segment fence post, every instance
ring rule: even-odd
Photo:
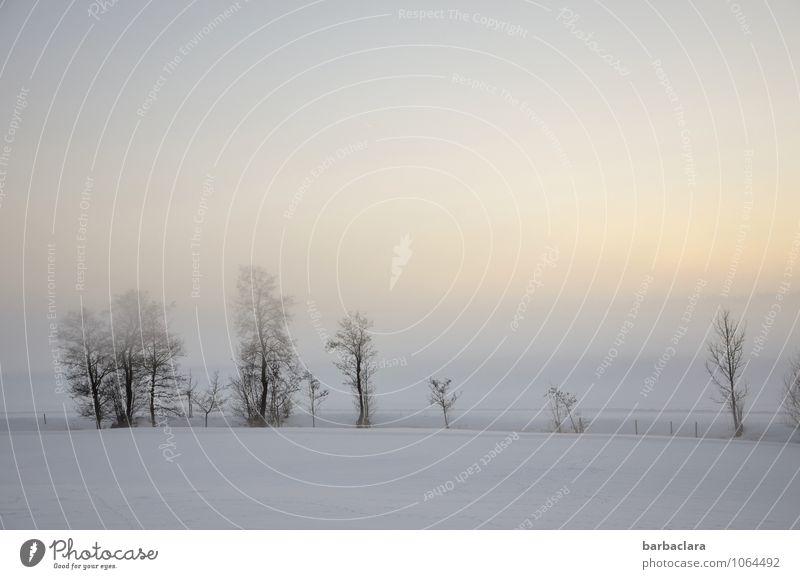
[[[698,438],[698,425],[696,421],[695,424],[695,438]]]
[[[635,419],[635,434],[638,435],[638,420]]]
[[[673,421],[670,421],[670,434],[672,437],[673,433]]]
[[[46,417],[46,413],[43,413],[44,424],[46,425],[47,424]]]

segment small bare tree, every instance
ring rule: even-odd
[[[197,397],[195,402],[204,414],[204,426],[208,427],[208,418],[211,413],[221,411],[225,403],[223,395],[224,387],[220,382],[219,377],[219,371],[215,371],[211,376],[208,388]]]
[[[743,323],[733,318],[729,310],[723,308],[714,321],[714,328],[715,338],[707,343],[708,357],[706,368],[713,382],[718,388],[718,396],[713,399],[728,408],[733,418],[734,432],[734,437],[740,437],[743,432],[743,404],[748,391],[747,383],[741,379],[746,365],[744,357],[745,328]]]
[[[356,424],[359,427],[369,427],[371,422],[371,410],[373,406],[374,392],[373,376],[376,370],[375,358],[378,354],[372,343],[372,337],[370,331],[373,323],[358,311],[347,316],[340,321],[340,326],[334,338],[327,343],[327,348],[337,354],[338,360],[334,365],[345,375],[345,383],[351,387],[359,413]]]
[[[449,429],[449,424],[448,413],[453,407],[459,396],[457,392],[450,392],[450,387],[452,380],[448,378],[444,379],[438,379],[430,378],[428,383],[429,389],[429,403],[437,406],[441,408],[444,418],[445,428]]]
[[[329,396],[329,390],[323,387],[318,379],[310,373],[306,374],[307,386],[307,393],[309,400],[309,406],[312,419],[312,427],[315,427],[315,421],[317,412],[320,405]]]
[[[568,418],[570,422],[573,432],[578,433],[583,432],[584,428],[583,422],[579,414],[576,410],[577,402],[577,396],[551,385],[545,394],[551,411],[553,426],[556,432],[562,432],[561,428],[564,421]]]
[[[800,425],[800,351],[791,358],[787,372],[784,377],[784,392],[783,407],[792,425],[796,427]]]

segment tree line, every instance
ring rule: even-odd
[[[314,426],[319,407],[330,393],[316,377],[302,367],[288,329],[291,318],[292,297],[279,294],[276,278],[261,267],[241,267],[232,307],[237,343],[234,375],[224,384],[217,371],[208,379],[208,386],[200,392],[191,373],[182,371],[181,364],[186,352],[183,340],[168,330],[173,304],[161,304],[146,292],[131,290],[113,297],[108,311],[99,312],[85,307],[67,314],[59,328],[59,354],[65,377],[79,413],[94,420],[96,428],[137,426],[143,412],[152,427],[172,417],[192,418],[195,406],[201,411],[207,426],[209,414],[220,411],[227,405],[250,426],[281,426],[293,414],[298,393],[305,389]],[[325,346],[338,357],[334,362],[352,391],[358,413],[356,426],[370,427],[374,411],[376,356],[371,333],[372,321],[365,315],[355,311],[343,318],[336,333]]]
[[[94,420],[95,426],[132,427],[144,417],[152,427],[172,417],[193,418],[193,408],[199,408],[207,427],[209,416],[227,406],[249,425],[281,427],[294,411],[298,396],[304,394],[314,427],[319,408],[330,393],[299,361],[289,330],[293,298],[280,294],[276,278],[260,266],[240,267],[232,308],[234,328],[237,339],[233,376],[223,383],[218,371],[208,377],[207,386],[201,391],[191,373],[182,371],[181,362],[187,353],[182,339],[168,330],[174,304],[163,304],[143,292],[131,290],[114,297],[107,311],[101,312],[86,308],[69,313],[59,327],[60,357],[66,381],[79,413]],[[364,313],[352,312],[342,318],[334,336],[325,343],[328,351],[336,356],[334,363],[352,394],[358,428],[371,426],[375,410],[375,382],[377,350],[372,339],[372,322]],[[745,326],[725,308],[714,318],[714,336],[707,344],[707,371],[717,391],[714,399],[731,413],[734,437],[742,436],[744,428],[744,407],[749,387],[743,377],[745,369]],[[552,417],[553,431],[561,432],[564,426],[579,434],[587,427],[577,409],[578,397],[552,385],[545,394]],[[800,426],[800,352],[791,359],[784,381],[783,407],[792,424]],[[459,396],[448,377],[428,379],[428,402],[441,411],[445,428],[451,427],[451,412]]]

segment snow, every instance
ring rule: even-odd
[[[169,528],[548,528],[779,528],[800,528],[800,447],[796,443],[619,434],[550,435],[544,433],[385,427],[366,429],[287,427],[279,430],[243,428],[194,428],[170,426],[162,428],[42,431],[20,428],[0,432],[0,522],[4,528]]]
[[[609,409],[584,409],[582,420],[592,434],[633,434],[637,432],[642,435],[670,435],[670,421],[673,433],[678,436],[695,437],[695,422],[700,438],[729,438],[732,432],[730,416],[724,410],[695,410]],[[548,433],[551,429],[549,411],[545,409],[474,409],[467,411],[452,411],[452,426],[459,429]],[[63,409],[46,411],[47,425],[43,420],[42,411],[35,415],[30,412],[10,412],[0,415],[0,431],[87,429],[94,429],[93,421],[67,413]],[[789,424],[785,416],[771,412],[748,412],[745,416],[744,440],[800,443],[800,432]],[[443,424],[441,412],[432,408],[427,409],[379,410],[373,423],[380,427],[439,429]],[[317,419],[317,426],[352,428],[355,419],[353,410],[326,410]],[[209,418],[209,427],[244,426],[236,417],[213,414]],[[288,420],[288,426],[311,426],[311,417],[301,408]],[[203,419],[196,411],[191,423],[195,427],[203,427]],[[169,420],[172,425],[187,426],[185,418]],[[140,417],[140,424],[147,425],[149,418]]]

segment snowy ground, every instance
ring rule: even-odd
[[[130,430],[70,431],[15,429],[0,431],[0,522],[4,528],[427,528],[776,528],[800,528],[800,445],[793,443],[737,441],[675,437],[594,434],[572,435],[385,427],[367,430],[299,427],[275,430],[238,428],[139,428]]]

